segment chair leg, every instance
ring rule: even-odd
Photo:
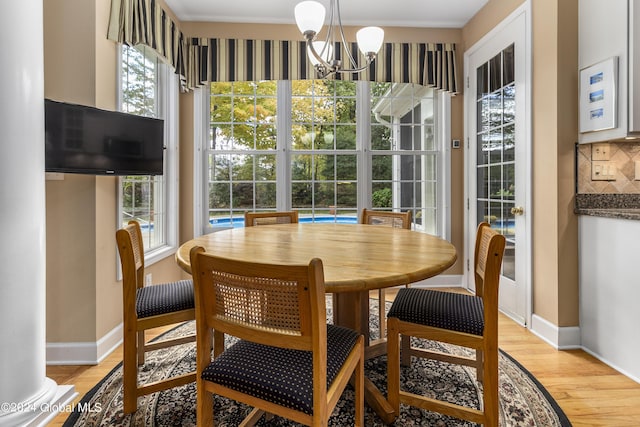
[[[385,301],[386,303],[385,294],[385,289],[379,289],[379,293],[378,297],[379,301],[378,307],[379,313],[379,338],[384,339],[386,335],[386,318]]]
[[[398,319],[394,318],[389,318],[387,324],[387,362],[388,382],[387,386],[388,394],[388,400],[390,405],[393,409],[396,417],[399,416],[400,404],[400,398],[399,394],[400,390],[400,347],[398,327]]]
[[[123,341],[123,409],[125,414],[134,413],[137,409],[137,377],[138,373],[137,354],[137,341],[138,335],[135,329],[125,326]]]
[[[214,413],[214,399],[213,394],[205,389],[204,384],[204,380],[197,378],[196,381],[197,397],[196,395],[197,403],[196,412],[197,426],[202,427],[213,427]]]
[[[479,349],[477,350],[476,351],[476,371],[477,381],[481,383],[484,383],[484,351]]]
[[[354,386],[355,390],[355,427],[364,427],[364,356],[364,346],[361,338],[360,353],[360,358],[357,366],[355,370],[355,382]]]
[[[499,414],[498,365],[498,352],[497,349],[493,350],[483,352],[483,368],[484,372],[483,379],[483,406],[486,420],[485,427],[497,427],[498,425]]]
[[[401,337],[401,349],[400,353],[401,359],[401,365],[407,367],[411,365],[411,336],[402,334]]]
[[[142,331],[138,331],[137,336],[137,355],[138,365],[140,366],[144,364],[145,362],[145,332],[143,329]]]

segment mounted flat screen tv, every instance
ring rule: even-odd
[[[99,175],[163,175],[164,136],[164,120],[105,110],[92,107],[61,102],[45,99],[45,172],[75,173]]]

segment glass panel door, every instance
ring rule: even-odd
[[[466,56],[466,69],[469,85],[466,95],[467,119],[466,127],[469,138],[468,186],[469,206],[467,233],[468,287],[474,288],[473,259],[473,248],[475,244],[475,230],[480,222],[487,222],[506,237],[506,246],[503,262],[499,293],[500,310],[522,324],[526,324],[530,313],[530,222],[527,218],[531,178],[529,174],[530,137],[528,133],[530,119],[527,106],[529,75],[526,64],[526,14],[524,11],[511,17]]]
[[[515,281],[515,243],[516,239],[515,224],[515,163],[515,95],[516,89],[514,79],[514,44],[511,45],[476,69],[477,81],[476,100],[477,121],[476,125],[477,173],[477,210],[476,223],[487,222],[507,238],[507,248],[503,261],[503,275]]]

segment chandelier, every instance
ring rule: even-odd
[[[347,46],[342,26],[339,5],[339,0],[330,0],[329,24],[324,41],[317,41],[316,37],[324,24],[326,9],[320,2],[308,0],[298,3],[294,10],[296,22],[306,41],[308,56],[316,71],[319,78],[324,78],[336,73],[354,73],[363,71],[372,63],[381,47],[383,42],[384,32],[381,28],[373,26],[362,28],[356,34],[358,48],[367,59],[365,65],[359,67],[357,61],[351,54],[350,49],[345,49],[349,61],[348,68],[344,68],[341,60],[334,57],[333,47],[339,34],[343,46]]]

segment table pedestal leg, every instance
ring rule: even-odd
[[[365,338],[365,355],[370,343],[369,320],[369,294],[366,290],[362,292],[348,292],[333,294],[334,323],[343,326],[353,329],[361,333]],[[381,392],[369,379],[365,377],[365,399],[367,403],[380,417],[386,424],[390,424],[394,422],[395,416],[393,409],[390,405],[385,397]]]
[[[346,327],[355,330],[364,335],[366,348],[369,344],[370,340],[369,323],[369,307],[368,292],[345,292],[343,293],[333,294],[334,324]]]

